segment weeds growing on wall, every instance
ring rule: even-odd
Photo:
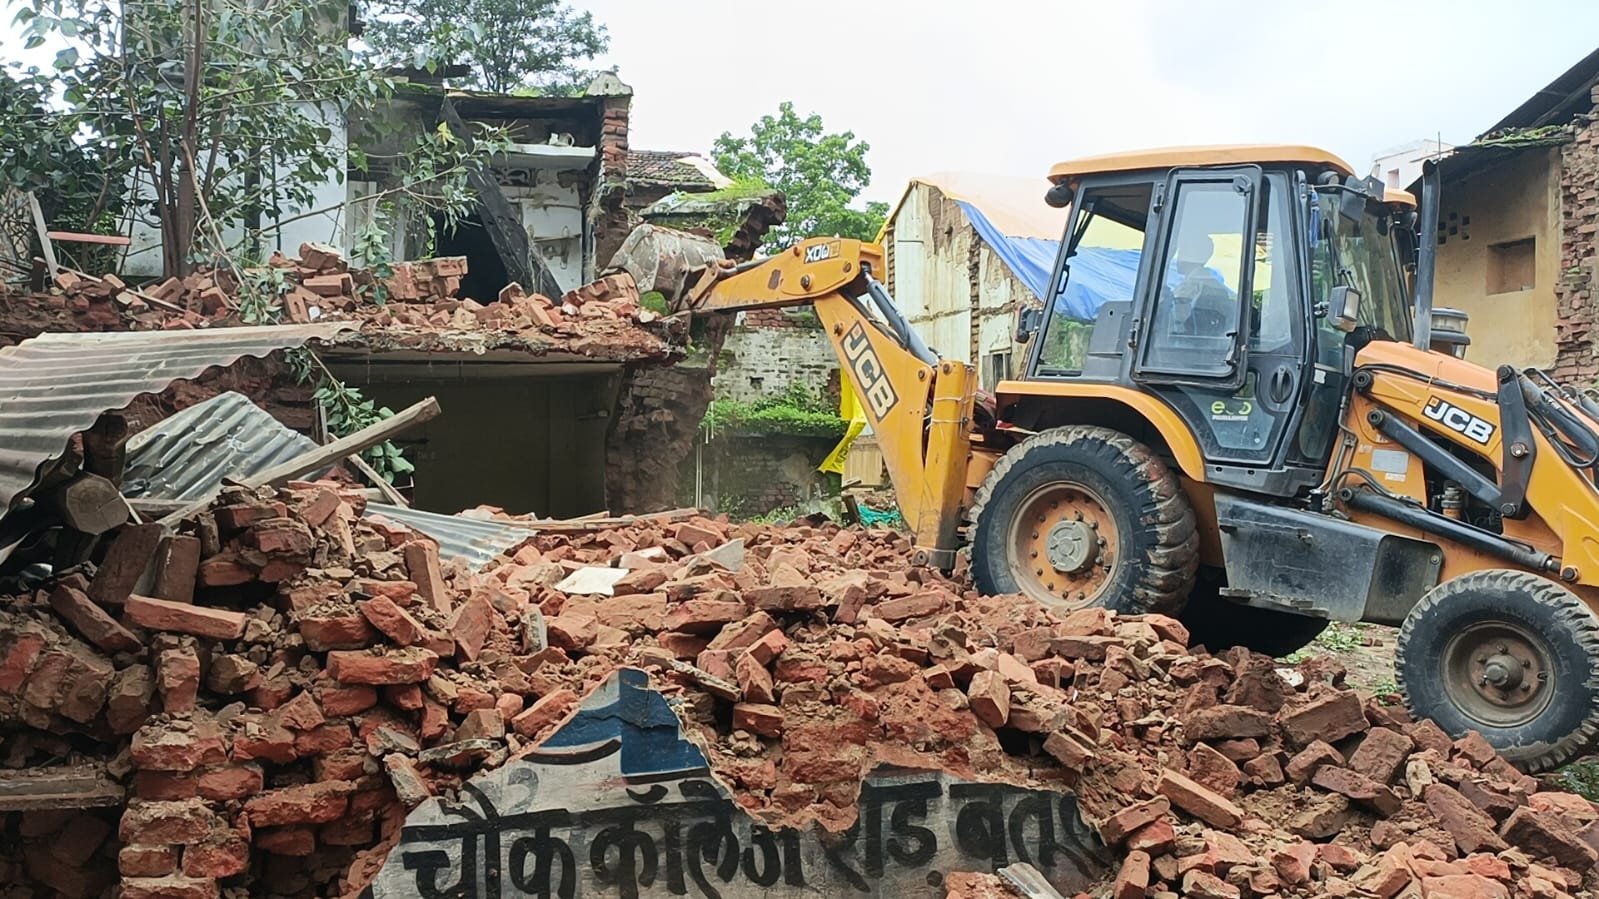
[[[710,436],[725,432],[744,434],[785,434],[801,436],[838,437],[845,433],[847,425],[826,399],[808,391],[802,384],[791,384],[781,395],[752,402],[744,402],[728,399],[717,399],[710,402],[701,428]]]

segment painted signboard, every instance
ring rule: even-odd
[[[532,753],[467,782],[456,802],[433,798],[414,809],[365,899],[541,897],[617,896],[621,897],[848,896],[942,897],[945,872],[990,871],[1016,861],[1031,863],[1067,895],[1088,885],[1106,870],[1106,853],[1079,818],[1071,795],[957,780],[939,772],[880,768],[863,784],[856,826],[842,834],[764,827],[742,810],[712,775],[704,753],[683,737],[680,721],[663,695],[651,689],[643,671],[622,669],[584,701],[579,713]]]

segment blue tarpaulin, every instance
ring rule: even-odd
[[[1109,300],[1132,300],[1141,251],[1128,249],[1080,248],[1071,261],[1071,275],[1066,290],[1057,300],[1056,309],[1080,321],[1093,322],[1101,305]],[[1060,247],[1059,240],[1011,236],[1001,233],[977,206],[964,200],[957,200],[978,233],[1020,281],[1040,299],[1047,295],[1052,272]]]
[[[1111,301],[1132,301],[1141,254],[1140,250],[1080,246],[1070,260],[1070,275],[1066,289],[1056,300],[1055,310],[1077,321],[1094,322],[1102,304]],[[1060,247],[1060,241],[1034,237],[1017,237],[1003,234],[977,206],[967,200],[956,200],[980,236],[1024,285],[1040,299],[1047,295],[1053,270]],[[1182,281],[1182,274],[1173,266],[1168,272],[1168,286],[1175,286]],[[1206,266],[1219,283],[1223,279],[1214,267]]]

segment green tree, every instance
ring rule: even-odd
[[[609,39],[606,29],[588,12],[579,12],[559,0],[375,0],[369,8],[364,38],[380,62],[422,66],[428,58],[471,64],[473,71],[466,81],[471,86],[498,93],[525,92],[531,88],[542,94],[574,94],[590,81],[594,73],[577,65],[607,50]]]
[[[181,275],[199,255],[224,253],[221,234],[268,211],[302,209],[314,202],[315,186],[343,173],[346,157],[332,130],[352,105],[373,102],[387,91],[385,78],[369,67],[352,65],[342,6],[333,0],[288,4],[265,4],[236,0],[25,0],[16,17],[29,48],[47,44],[60,47],[50,71],[14,68],[12,77],[63,101],[60,126],[96,145],[107,183],[137,185],[132,200],[137,212],[161,227],[165,272]],[[48,173],[63,162],[56,156],[35,160]]]
[[[105,173],[111,168],[100,144],[77,139],[78,118],[52,107],[49,85],[36,78],[0,70],[0,181],[13,190],[34,192],[47,222],[55,229],[96,232],[115,227],[122,210],[125,185],[108,181]]]
[[[0,109],[0,172],[14,183],[69,186],[64,204],[88,225],[116,205],[111,199],[87,199],[108,185],[126,196],[130,211],[161,230],[164,274],[181,276],[197,261],[244,262],[258,256],[263,218],[285,223],[329,210],[316,208],[317,186],[370,166],[367,153],[334,137],[353,113],[383,109],[401,86],[348,48],[347,4],[337,0],[265,4],[250,0],[23,0],[16,19],[28,47],[60,47],[49,71],[12,65]],[[472,208],[466,177],[505,145],[502,134],[489,134],[470,150],[441,134],[423,132],[402,116],[366,115],[369,141],[401,147],[402,153],[378,160],[394,186],[370,199],[386,209],[402,201],[410,208],[452,217]],[[97,170],[84,174],[85,159],[92,159]]]
[[[768,233],[767,248],[779,249],[810,236],[833,235],[869,240],[875,237],[888,211],[887,203],[868,202],[863,209],[851,205],[870,181],[871,172],[865,158],[870,146],[850,132],[828,133],[819,114],[799,117],[791,101],[783,101],[777,116],[765,115],[752,126],[749,137],[736,137],[725,131],[712,146],[715,164],[722,172],[735,179],[759,178],[785,194],[789,208],[786,223]]]

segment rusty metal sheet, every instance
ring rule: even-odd
[[[282,424],[244,395],[229,391],[177,413],[130,438],[123,490],[128,497],[188,501],[209,495],[228,477],[244,480],[315,447],[314,441]],[[370,502],[367,516],[380,516],[433,538],[439,544],[441,559],[461,558],[479,571],[508,549],[514,548],[534,532],[525,524],[468,518]]]
[[[183,410],[130,437],[122,491],[126,497],[194,501],[210,495],[227,477],[242,481],[314,449],[318,445],[308,437],[285,426],[243,394],[229,391]]]
[[[317,340],[328,340],[354,324],[336,322],[299,325],[220,328],[209,330],[107,333],[48,333],[0,351],[0,511],[13,512],[34,487],[47,464],[63,456],[73,435],[90,428],[103,412],[123,409],[141,395],[160,392],[176,381],[195,378],[211,368],[224,367],[246,356],[259,357]]]

